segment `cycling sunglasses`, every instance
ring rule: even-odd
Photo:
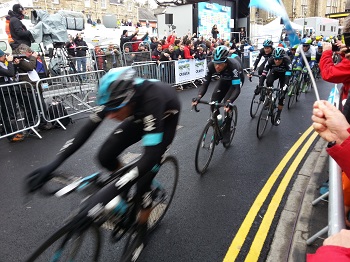
[[[282,58],[274,58],[274,60],[278,60],[276,61],[282,60]]]
[[[311,45],[303,45],[303,47],[309,47]]]

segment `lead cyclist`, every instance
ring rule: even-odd
[[[229,49],[225,46],[218,46],[213,53],[213,61],[208,64],[208,68],[204,83],[200,88],[197,97],[192,99],[192,106],[195,106],[206,93],[211,80],[213,74],[218,74],[220,77],[219,83],[216,86],[211,98],[211,101],[222,102],[220,101],[224,100],[225,106],[224,108],[225,112],[230,112],[232,103],[236,100],[240,93],[242,84],[244,83],[244,76],[242,68],[242,64],[241,60],[238,55],[233,54],[233,56],[229,58]],[[228,143],[230,139],[230,125],[225,125],[222,143]],[[231,123],[230,114],[227,114],[228,119],[227,123]]]

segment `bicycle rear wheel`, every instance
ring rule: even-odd
[[[238,113],[237,111],[237,107],[234,105],[232,108],[231,112],[232,116],[231,114],[230,132],[230,139],[228,143],[223,143],[224,148],[226,148],[230,147],[231,144],[234,136],[235,134],[237,123],[237,117]]]
[[[150,234],[159,224],[164,217],[171,203],[176,190],[178,180],[179,172],[179,168],[178,163],[176,158],[172,156],[167,156],[163,162],[152,184],[153,190],[153,199],[152,210],[148,219],[147,228],[147,234]],[[131,233],[130,233],[123,251],[123,255],[121,261],[125,262],[136,261],[141,253],[144,247],[144,239],[142,239],[143,236],[139,234],[139,229],[136,225]]]
[[[202,174],[204,174],[206,171],[212,158],[213,153],[215,148],[215,132],[214,125],[212,121],[209,121],[206,125],[202,133],[198,142],[195,159],[195,166],[197,173]]]
[[[94,225],[91,226],[87,229],[80,232],[75,233],[73,228],[71,224],[67,224],[60,229],[55,233],[47,240],[26,260],[27,262],[38,261],[49,261],[53,262],[60,261],[92,261],[96,262],[99,258],[101,246],[101,235],[98,227]]]
[[[297,82],[298,81],[294,80],[291,85],[290,88],[290,90],[288,94],[289,97],[288,102],[288,109],[291,109],[294,105],[296,102],[297,93],[296,92],[297,88],[296,84],[297,86]]]
[[[259,119],[257,125],[257,136],[260,140],[261,139],[266,129],[266,127],[268,123],[270,113],[271,101],[267,98],[262,108],[261,109],[259,116]]]
[[[252,100],[251,99],[250,111],[250,115],[253,119],[255,117],[259,109],[260,105],[262,105],[262,102],[260,98],[260,95],[258,95],[254,94]]]

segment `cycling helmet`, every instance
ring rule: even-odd
[[[296,50],[298,48],[299,44],[297,44],[293,46],[290,48]]]
[[[321,47],[322,49],[323,45],[322,42],[318,42],[317,45],[319,49]]]
[[[285,51],[284,49],[280,47],[276,47],[273,52],[272,54],[273,58],[278,59],[282,59],[285,55]]]
[[[106,74],[101,78],[99,87],[97,95],[97,104],[104,107],[104,111],[114,111],[118,110],[126,105],[131,100],[135,93],[134,83],[134,79],[136,75],[136,71],[130,67],[121,67],[112,69]]]
[[[319,41],[323,38],[320,36],[316,36],[315,40],[318,41]]]
[[[266,47],[272,47],[273,46],[273,42],[271,40],[267,39],[263,42],[263,46]]]
[[[227,58],[229,54],[229,51],[227,47],[222,45],[220,46],[219,46],[214,50],[213,59],[214,57],[213,61],[214,63],[218,63],[217,64],[226,62]]]
[[[311,45],[312,41],[310,38],[304,38],[301,40],[301,44],[304,45]]]

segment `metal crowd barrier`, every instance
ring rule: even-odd
[[[35,129],[40,123],[40,115],[38,105],[40,101],[38,94],[30,83],[26,82],[15,82],[17,83],[5,84],[0,86],[0,106],[1,110],[0,112],[1,132],[0,139],[3,138],[12,136],[18,133],[25,132],[32,130],[40,139],[41,137]]]
[[[161,61],[158,66],[158,75],[157,79],[158,79],[163,82],[170,84],[174,84],[175,82],[175,61]]]
[[[156,62],[153,62],[151,61],[149,62],[134,63],[130,66],[132,66],[132,68],[136,70],[137,74],[137,76],[142,78],[149,79],[159,79],[158,76],[158,66]]]
[[[41,112],[43,112],[43,118],[48,122],[56,122],[64,129],[66,129],[60,120],[64,118],[88,111],[92,111],[96,106],[95,101],[99,78],[106,72],[102,70],[89,72],[73,74],[41,79],[37,82],[36,87],[38,92],[42,91],[42,96],[44,100],[41,104],[40,102]],[[56,110],[54,115],[49,115],[46,110],[50,105],[62,103],[66,111],[67,112]]]
[[[128,42],[124,43],[122,48],[123,52],[122,51],[123,57],[123,61],[125,66],[129,66],[133,64],[135,62],[143,62],[152,61],[150,44],[146,41],[138,40],[140,41],[136,41]],[[142,50],[134,48],[132,47],[136,45],[138,46],[142,44],[145,48],[146,49]],[[125,47],[129,47],[129,52],[125,52]]]
[[[94,61],[95,61],[95,65],[94,70],[103,70],[108,71],[112,68],[120,67],[124,66],[124,64],[121,51],[118,44],[114,43],[110,43],[106,45],[99,45],[99,46],[103,52],[103,54],[101,55],[97,55],[96,53],[96,49],[91,49],[90,51]],[[97,67],[97,63],[96,62],[101,56],[105,61],[104,68],[102,69]]]

